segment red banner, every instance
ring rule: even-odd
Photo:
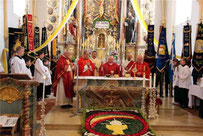
[[[34,45],[33,36],[33,32],[32,19],[32,15],[31,14],[27,14],[27,24],[28,34],[28,38],[29,50],[32,51],[34,50]]]

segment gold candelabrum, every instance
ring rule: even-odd
[[[157,114],[156,103],[156,99],[159,98],[159,95],[155,93],[157,92],[155,85],[156,80],[154,77],[154,87],[152,87],[152,76],[150,73],[150,86],[148,87],[145,86],[145,72],[143,76],[144,78],[143,83],[142,96],[141,105],[142,103],[141,108],[141,109],[144,115],[145,115],[149,118],[147,119],[155,119],[159,117],[158,112]],[[148,91],[149,93],[149,101],[148,110],[146,113],[146,97],[144,96],[148,95]],[[144,69],[145,71],[145,68]]]

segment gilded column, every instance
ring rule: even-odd
[[[4,18],[3,16],[4,20],[4,38],[5,44],[5,48],[9,48],[7,47],[8,43],[7,45],[8,41],[8,24],[7,20],[8,22],[7,18],[7,14],[8,16],[7,11],[7,0],[3,0],[3,6]]]
[[[76,42],[77,40],[77,45],[79,44],[79,46],[81,46],[80,43],[81,43],[82,33],[82,0],[79,0],[79,1],[76,8],[76,14],[77,12],[76,18],[78,26],[77,27],[77,34],[76,32],[77,36],[76,34],[77,39]],[[78,50],[81,48],[78,49],[78,46],[77,49],[77,58],[78,60],[80,56],[81,54],[81,52],[80,54]]]

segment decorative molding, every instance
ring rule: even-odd
[[[0,89],[0,100],[5,101],[6,101],[10,104],[14,102],[15,101],[17,101],[23,98],[22,96],[22,92],[19,91],[15,88],[11,86],[5,86],[1,88]]]

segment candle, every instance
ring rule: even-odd
[[[44,74],[43,79],[43,99],[42,99],[44,103],[45,93],[45,84],[46,76]]]
[[[150,73],[150,88],[152,88],[152,75]]]
[[[154,83],[153,87],[156,88],[156,73],[154,73]]]
[[[77,47],[78,45],[77,50],[77,60],[79,57],[79,36],[78,38]]]
[[[145,73],[143,73],[143,87],[145,87]]]

